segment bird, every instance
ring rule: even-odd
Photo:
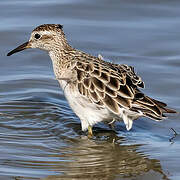
[[[47,51],[51,59],[55,76],[60,85],[69,104],[72,109],[79,118],[81,122],[81,127],[82,131],[87,131],[88,137],[93,137],[93,132],[92,127],[99,122],[107,122],[110,124],[116,121],[123,121],[128,131],[132,128],[133,121],[141,117],[149,118],[158,121],[160,121],[166,118],[166,113],[176,113],[174,109],[166,108],[167,104],[158,100],[152,98],[144,94],[141,89],[145,88],[145,85],[140,76],[138,76],[133,67],[125,64],[117,64],[109,62],[103,60],[102,56],[97,57],[76,49],[69,44],[63,30],[63,25],[59,24],[44,24],[35,28],[32,32],[29,40],[8,53],[7,56],[9,56],[20,51],[30,48],[36,48]]]

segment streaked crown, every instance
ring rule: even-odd
[[[63,28],[63,25],[59,24],[44,24],[42,25],[41,25],[35,28],[33,31],[57,31],[61,32]]]

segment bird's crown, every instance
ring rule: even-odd
[[[63,25],[59,24],[45,24],[41,25],[35,28],[33,31],[61,31],[63,29]]]

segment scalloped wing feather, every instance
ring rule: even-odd
[[[78,62],[76,65],[77,71],[77,75],[78,87],[79,91],[82,95],[86,95],[93,103],[104,105],[104,107],[106,107],[112,112],[116,114],[120,114],[120,109],[121,107],[128,108],[128,110],[131,106],[131,103],[134,98],[134,91],[129,86],[133,83],[127,84],[126,81],[126,75],[123,70],[121,74],[120,70],[110,66],[110,65],[105,64],[101,65],[101,63],[91,63],[82,65],[83,63]],[[83,70],[82,68],[84,68],[84,72]]]
[[[112,63],[105,62],[100,59],[95,60],[90,58],[90,61],[80,62],[76,63],[78,87],[80,93],[90,99],[91,102],[98,104],[107,108],[112,112],[118,115],[120,112],[120,108],[128,109],[134,112],[140,113],[144,115],[157,120],[161,120],[165,117],[162,113],[175,113],[175,110],[167,109],[165,103],[150,98],[137,89],[140,88],[144,88],[144,83],[140,77],[134,72],[134,68],[130,66],[124,65],[110,64]]]

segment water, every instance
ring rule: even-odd
[[[127,133],[123,123],[116,123],[116,133],[101,130],[108,127],[101,124],[95,129],[96,135],[94,139],[90,140],[81,132],[80,121],[70,109],[57,82],[54,77],[51,62],[47,54],[38,50],[27,50],[9,57],[6,56],[7,52],[24,42],[27,41],[33,28],[44,23],[57,23],[64,24],[64,30],[72,46],[94,55],[101,54],[108,61],[119,63],[125,63],[133,66],[146,83],[145,94],[166,102],[171,107],[180,110],[180,83],[179,79],[180,75],[180,37],[179,33],[180,23],[179,1],[158,1],[129,0],[113,1],[101,0],[95,1],[69,0],[63,1],[51,0],[32,1],[13,0],[1,0],[0,7],[0,34],[1,38],[0,49],[0,78],[0,176],[1,180],[20,180],[39,179],[48,180],[71,179],[143,179],[180,179],[179,169],[180,153],[180,139],[179,135],[169,141],[174,135],[170,128],[174,128],[180,134],[180,115],[171,116],[166,121],[157,122],[143,118],[135,122],[132,130]]]

